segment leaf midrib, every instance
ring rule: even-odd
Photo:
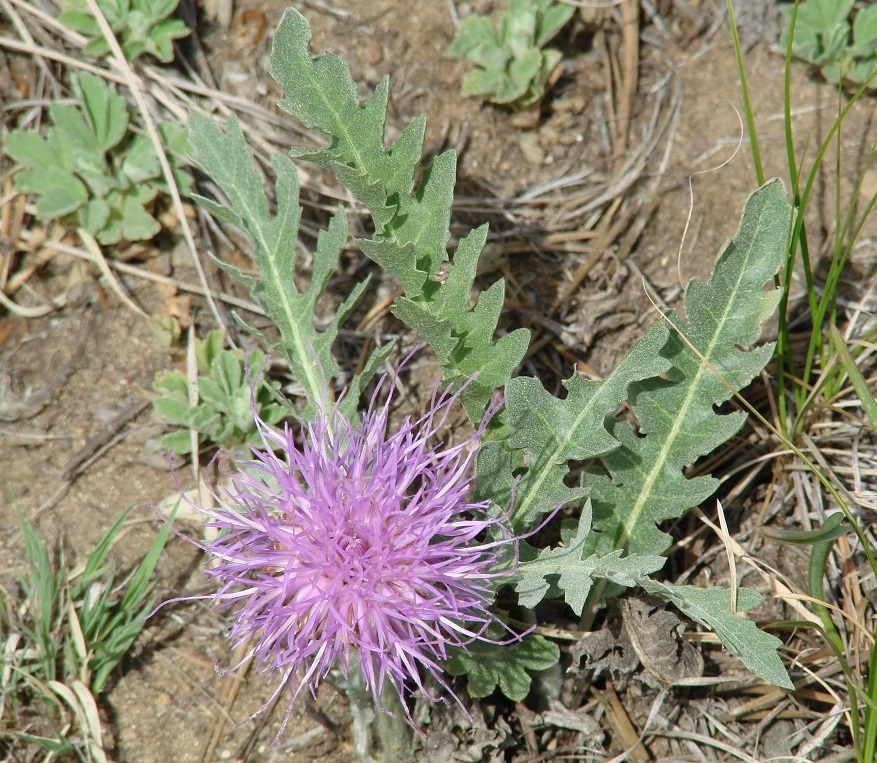
[[[662,470],[669,457],[695,398],[700,388],[700,380],[707,372],[712,373],[712,366],[713,351],[718,344],[737,296],[758,237],[755,232],[751,237],[745,259],[738,270],[738,274],[731,298],[727,301],[716,330],[706,352],[702,352],[697,371],[684,398],[684,402],[675,418],[666,438],[658,452],[637,499],[621,527],[621,532],[616,541],[615,549],[623,548],[627,545],[633,530],[639,521],[644,511],[646,502],[650,496]],[[762,209],[757,212],[756,230],[760,229],[762,217],[766,210]],[[680,328],[671,324],[671,328],[684,336]]]

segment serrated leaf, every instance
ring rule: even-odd
[[[434,276],[445,258],[456,161],[453,152],[442,153],[423,171],[418,187],[414,189],[414,177],[420,165],[424,131],[423,119],[414,120],[389,149],[384,146],[384,137],[389,81],[382,80],[371,98],[361,104],[346,62],[336,56],[324,55],[313,58],[309,54],[310,31],[303,17],[291,8],[284,15],[273,39],[271,72],[284,91],[285,97],[278,105],[306,125],[319,130],[331,138],[329,148],[293,153],[333,172],[368,208],[374,220],[376,233],[374,241],[363,247],[364,251],[402,283],[413,298],[428,276]]]
[[[492,644],[481,641],[474,641],[466,651],[457,649],[446,665],[448,671],[456,676],[464,675],[468,677],[468,693],[475,698],[487,697],[499,688],[506,697],[517,702],[524,701],[530,689],[531,678],[528,672],[546,670],[556,664],[560,656],[560,651],[557,645],[538,635],[530,634],[521,641],[507,644]],[[508,638],[508,633],[498,626],[491,626],[486,634],[488,638],[500,641]]]
[[[462,399],[471,418],[479,420],[493,391],[506,382],[526,351],[528,334],[520,330],[494,343],[493,338],[502,301],[502,284],[486,289],[474,310],[469,307],[470,288],[486,231],[463,240],[448,271],[448,280],[468,281],[464,307],[460,308],[459,289],[455,286],[448,291],[438,276],[446,259],[456,160],[451,150],[438,155],[429,167],[420,168],[425,123],[421,117],[414,120],[388,149],[383,142],[389,83],[382,79],[371,98],[361,104],[347,64],[335,55],[310,56],[310,31],[302,15],[289,8],[274,36],[271,72],[286,93],[279,105],[306,125],[322,132],[330,139],[329,147],[313,150],[293,150],[290,154],[331,170],[367,207],[374,221],[375,237],[357,242],[365,254],[380,265],[402,285],[406,295],[395,303],[392,310],[430,342],[443,362],[443,380],[462,383],[478,373]]]
[[[277,176],[277,210],[273,215],[269,210],[268,201],[237,121],[234,117],[229,118],[225,133],[213,121],[192,113],[190,117],[190,138],[194,159],[225,193],[236,218],[254,243],[253,257],[260,271],[251,293],[279,329],[281,336],[280,349],[288,360],[297,379],[314,395],[323,388],[317,364],[321,365],[324,375],[333,376],[337,368],[314,327],[314,316],[294,286],[294,254],[301,211],[298,202],[298,175],[288,159],[276,155],[274,165]]]
[[[632,554],[664,552],[670,538],[656,527],[660,522],[677,517],[712,494],[717,482],[709,477],[686,478],[685,469],[732,436],[745,421],[744,413],[718,414],[715,407],[730,399],[733,390],[742,390],[762,369],[773,353],[773,345],[756,346],[764,323],[776,308],[780,292],[763,289],[785,262],[792,213],[781,182],[775,179],[754,193],[747,202],[737,233],[723,248],[709,281],[692,280],[686,289],[684,301],[685,321],[673,310],[666,317],[674,327],[661,354],[673,366],[668,374],[631,383],[628,398],[639,423],[639,434],[634,434],[624,420],[610,420],[609,431],[622,445],[600,457],[608,475],[586,474],[582,482],[593,498],[594,524],[590,549],[600,555],[621,547]],[[663,329],[656,323],[649,332]]]
[[[385,224],[395,215],[395,209],[382,207],[390,196],[404,197],[410,194],[422,147],[420,143],[407,143],[402,151],[384,148],[384,134],[389,82],[385,77],[375,89],[374,96],[361,104],[347,63],[335,55],[326,54],[313,58],[309,55],[310,30],[303,16],[293,9],[287,9],[274,35],[270,72],[284,91],[285,97],[278,105],[310,128],[316,129],[333,139],[329,148],[307,152],[308,159],[335,172],[344,173],[344,182],[369,208],[381,234]]]
[[[568,462],[588,460],[618,448],[618,441],[606,428],[603,421],[628,395],[632,382],[661,375],[669,369],[671,363],[660,354],[669,334],[667,328],[659,324],[640,340],[605,381],[589,381],[576,374],[565,382],[567,396],[561,400],[548,393],[537,379],[526,377],[513,378],[506,386],[506,403],[510,424],[514,433],[505,444],[522,455],[527,467],[517,486],[515,504],[510,520],[516,531],[524,531],[542,514],[582,497],[584,490],[567,486]],[[480,479],[482,466],[479,461],[478,471]]]
[[[694,620],[717,634],[726,648],[741,659],[748,669],[763,679],[777,686],[792,690],[794,686],[777,652],[782,643],[780,639],[762,631],[751,621],[735,613],[746,611],[760,604],[763,599],[758,592],[744,588],[738,588],[736,606],[732,611],[730,591],[722,588],[701,588],[694,586],[677,586],[644,579],[640,584],[646,591],[673,603],[679,609]]]
[[[277,208],[273,215],[236,118],[229,118],[226,130],[222,131],[215,122],[193,113],[190,117],[190,140],[195,161],[208,173],[229,199],[229,207],[214,205],[226,218],[238,223],[254,244],[253,258],[258,268],[259,277],[247,277],[231,268],[225,268],[250,287],[253,299],[259,303],[279,330],[281,339],[277,346],[286,358],[295,377],[308,391],[311,404],[323,400],[326,393],[326,381],[338,372],[331,350],[340,326],[364,291],[366,282],[358,284],[322,331],[317,330],[316,305],[332,274],[336,272],[341,253],[348,239],[346,219],[343,209],[339,209],[318,237],[313,256],[312,278],[307,289],[299,291],[295,282],[295,253],[300,216],[298,175],[291,161],[281,154],[273,157],[276,180]],[[357,378],[350,384],[357,387],[365,381]]]
[[[564,546],[547,548],[536,551],[521,541],[520,560],[501,581],[514,585],[520,606],[533,608],[555,587],[563,594],[566,602],[576,614],[580,616],[595,579],[605,579],[622,586],[631,587],[638,585],[640,579],[661,569],[666,561],[665,557],[650,555],[622,557],[620,550],[601,557],[594,555],[586,556],[586,540],[591,527],[591,516],[590,505],[586,503],[578,522],[575,534],[569,538]]]

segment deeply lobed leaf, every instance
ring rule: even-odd
[[[468,305],[478,257],[486,239],[486,229],[475,231],[461,241],[445,280],[439,276],[446,259],[456,162],[452,150],[439,154],[428,167],[420,168],[425,123],[419,117],[407,126],[389,148],[385,146],[384,137],[389,82],[384,78],[370,98],[361,103],[346,62],[334,55],[310,56],[310,29],[300,13],[287,9],[274,37],[271,72],[286,93],[279,105],[308,126],[328,136],[329,146],[314,150],[295,149],[290,153],[332,171],[367,207],[374,222],[375,236],[357,242],[364,253],[399,281],[406,294],[393,305],[393,312],[431,344],[441,360],[445,382],[463,382],[478,374],[461,397],[472,420],[479,420],[494,390],[506,382],[526,351],[529,334],[521,329],[494,342],[493,337],[502,305],[504,287],[501,281],[484,291],[473,309]]]
[[[337,270],[340,254],[347,242],[347,225],[343,209],[339,210],[319,237],[313,256],[314,265],[310,285],[300,292],[295,284],[295,253],[301,209],[299,205],[298,175],[291,161],[285,156],[275,155],[273,164],[276,175],[277,209],[272,213],[237,120],[231,117],[224,132],[216,123],[193,112],[190,116],[190,137],[194,159],[223,191],[229,201],[228,206],[197,196],[198,201],[214,215],[241,228],[254,243],[253,257],[259,273],[252,277],[224,263],[219,264],[251,289],[252,295],[280,331],[280,340],[275,346],[286,358],[295,377],[305,387],[311,402],[323,401],[327,393],[326,381],[337,373],[338,367],[331,350],[339,328],[366,288],[367,281],[360,282],[322,330],[317,329],[316,304],[330,277]],[[355,403],[360,385],[378,362],[390,350],[389,346],[375,352],[366,372],[351,382],[349,396]]]
[[[691,280],[684,297],[685,320],[673,310],[666,317],[672,329],[661,354],[673,368],[665,375],[632,382],[628,398],[639,423],[639,433],[634,433],[623,420],[610,420],[609,431],[622,445],[600,457],[607,474],[586,474],[582,485],[590,491],[594,505],[594,530],[590,544],[596,554],[622,548],[632,553],[661,553],[669,546],[669,537],[656,527],[662,522],[679,516],[710,496],[718,483],[710,477],[688,478],[683,470],[735,434],[746,420],[743,413],[717,414],[716,408],[742,389],[758,374],[772,355],[773,344],[753,347],[760,336],[764,321],[775,311],[780,291],[764,288],[784,264],[792,216],[781,181],[770,182],[748,198],[738,232],[723,248],[709,281]],[[658,323],[649,331],[665,331]]]
[[[466,651],[458,650],[447,662],[447,670],[454,675],[466,675],[468,679],[468,693],[475,698],[487,697],[499,688],[506,697],[517,702],[523,701],[529,693],[531,682],[530,671],[546,670],[556,664],[560,656],[560,650],[556,644],[538,635],[528,635],[519,642],[504,644],[491,644],[484,641],[473,642]],[[488,637],[501,640],[505,634],[501,629],[494,626],[488,629]]]

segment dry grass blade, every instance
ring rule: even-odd
[[[136,103],[151,143],[161,165],[163,175],[177,215],[180,226],[199,280],[205,291],[205,296],[218,326],[225,326],[224,321],[218,310],[208,285],[193,236],[189,227],[182,201],[165,151],[157,131],[155,122],[145,101],[139,79],[134,73],[124,55],[118,41],[95,0],[86,0],[89,10],[97,22],[104,37],[110,48],[117,67],[123,74],[126,84]]]
[[[80,228],[77,232],[80,238],[88,251],[92,256],[92,261],[96,263],[104,276],[117,295],[127,307],[140,316],[148,319],[149,315],[133,302],[117,279],[115,277],[98,243],[94,237],[84,229]]]

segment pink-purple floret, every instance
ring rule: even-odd
[[[234,624],[229,638],[236,644],[248,643],[258,669],[281,674],[274,696],[295,680],[292,702],[305,685],[313,692],[334,665],[348,669],[354,649],[366,684],[380,707],[380,695],[387,682],[403,697],[415,687],[435,702],[422,678],[428,673],[455,699],[441,674],[450,648],[464,646],[481,637],[495,618],[487,608],[493,600],[491,582],[507,538],[499,520],[487,513],[487,502],[469,503],[475,454],[492,407],[480,428],[467,440],[446,448],[437,436],[456,397],[447,392],[434,399],[428,413],[415,422],[407,418],[395,434],[387,435],[389,400],[379,405],[375,397],[359,425],[350,425],[335,408],[318,408],[316,418],[296,433],[288,425],[279,432],[258,421],[265,449],[253,449],[251,457],[233,456],[229,488],[220,488],[217,507],[205,513],[220,535],[205,548],[218,563],[205,571],[221,584],[213,599],[218,606],[234,606]],[[486,540],[487,529],[496,527],[502,540]]]

